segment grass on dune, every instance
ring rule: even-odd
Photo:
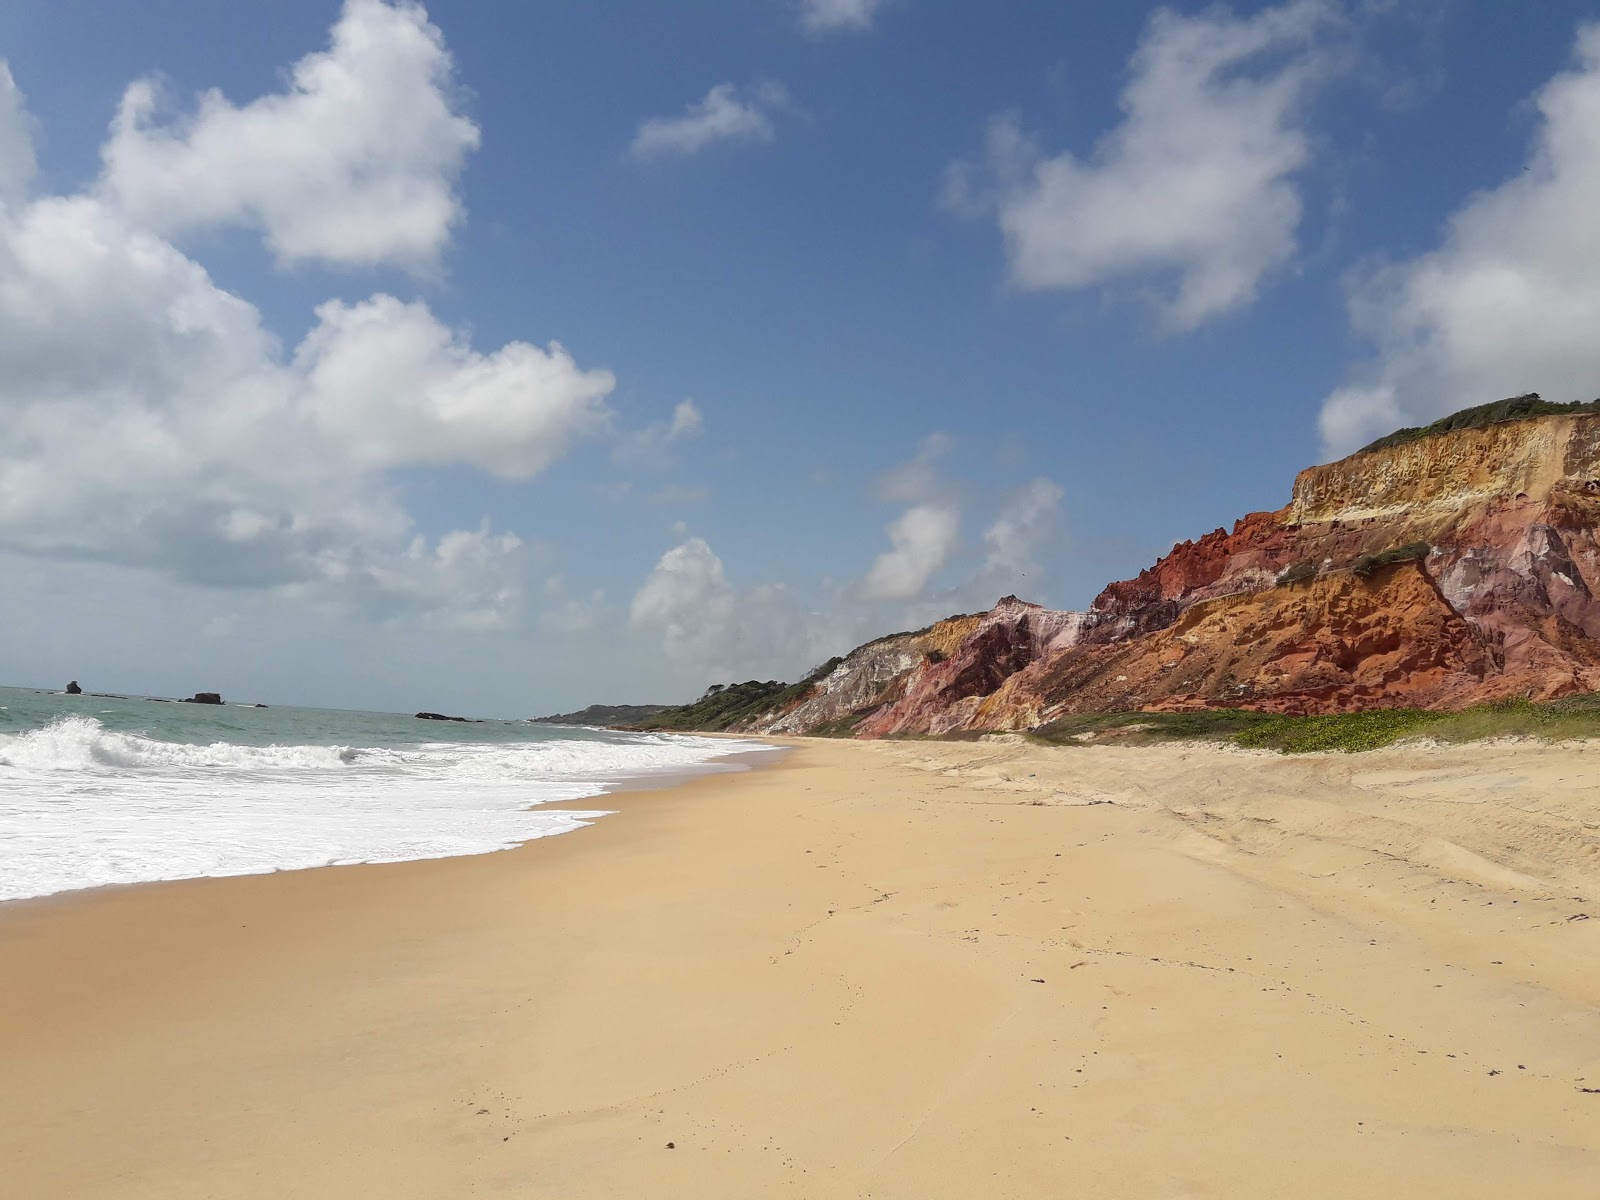
[[[1070,715],[1034,731],[1032,736],[1046,743],[1064,745],[1105,744],[1133,745],[1186,740],[1204,740],[1290,753],[1325,751],[1355,752],[1380,748],[1411,736],[1425,736],[1442,742],[1462,743],[1498,737],[1525,736],[1551,741],[1600,736],[1600,692],[1550,701],[1504,700],[1452,713],[1405,708],[1313,716],[1288,716],[1224,709],[1177,713],[1106,713]]]

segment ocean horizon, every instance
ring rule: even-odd
[[[585,827],[608,810],[541,810],[540,805],[597,798],[628,783],[742,768],[728,757],[766,747],[760,742],[538,725],[525,720],[424,721],[413,715],[291,706],[213,705],[0,686],[0,903],[102,886],[490,853]]]

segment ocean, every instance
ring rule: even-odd
[[[667,775],[742,769],[727,756],[764,748],[755,742],[540,726],[520,721],[430,722],[409,715],[290,707],[214,706],[0,688],[0,902],[99,886],[486,853],[578,829],[607,814],[604,809],[541,811],[538,805],[598,797],[621,784]]]

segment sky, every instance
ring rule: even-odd
[[[274,4],[7,0],[0,21],[0,682],[174,695],[214,689],[236,700],[517,717],[589,704],[686,701],[714,681],[791,678],[869,638],[991,605],[1003,594],[1074,609],[1184,540],[1287,501],[1294,473],[1398,427],[1529,390],[1563,402],[1600,394],[1600,3],[1383,0],[1171,5],[907,0],[554,0],[516,7],[479,0],[281,0]]]

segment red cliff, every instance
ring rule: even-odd
[[[1237,707],[1301,714],[1398,705],[1448,709],[1512,695],[1546,699],[1600,687],[1600,415],[1556,415],[1463,428],[1365,452],[1299,473],[1288,505],[1181,544],[1136,578],[1108,585],[1085,613],[1055,612],[1007,596],[989,613],[943,621],[924,631],[879,640],[852,653],[797,701],[750,724],[752,728],[778,732],[851,731],[860,736],[1031,728],[1068,712]]]

